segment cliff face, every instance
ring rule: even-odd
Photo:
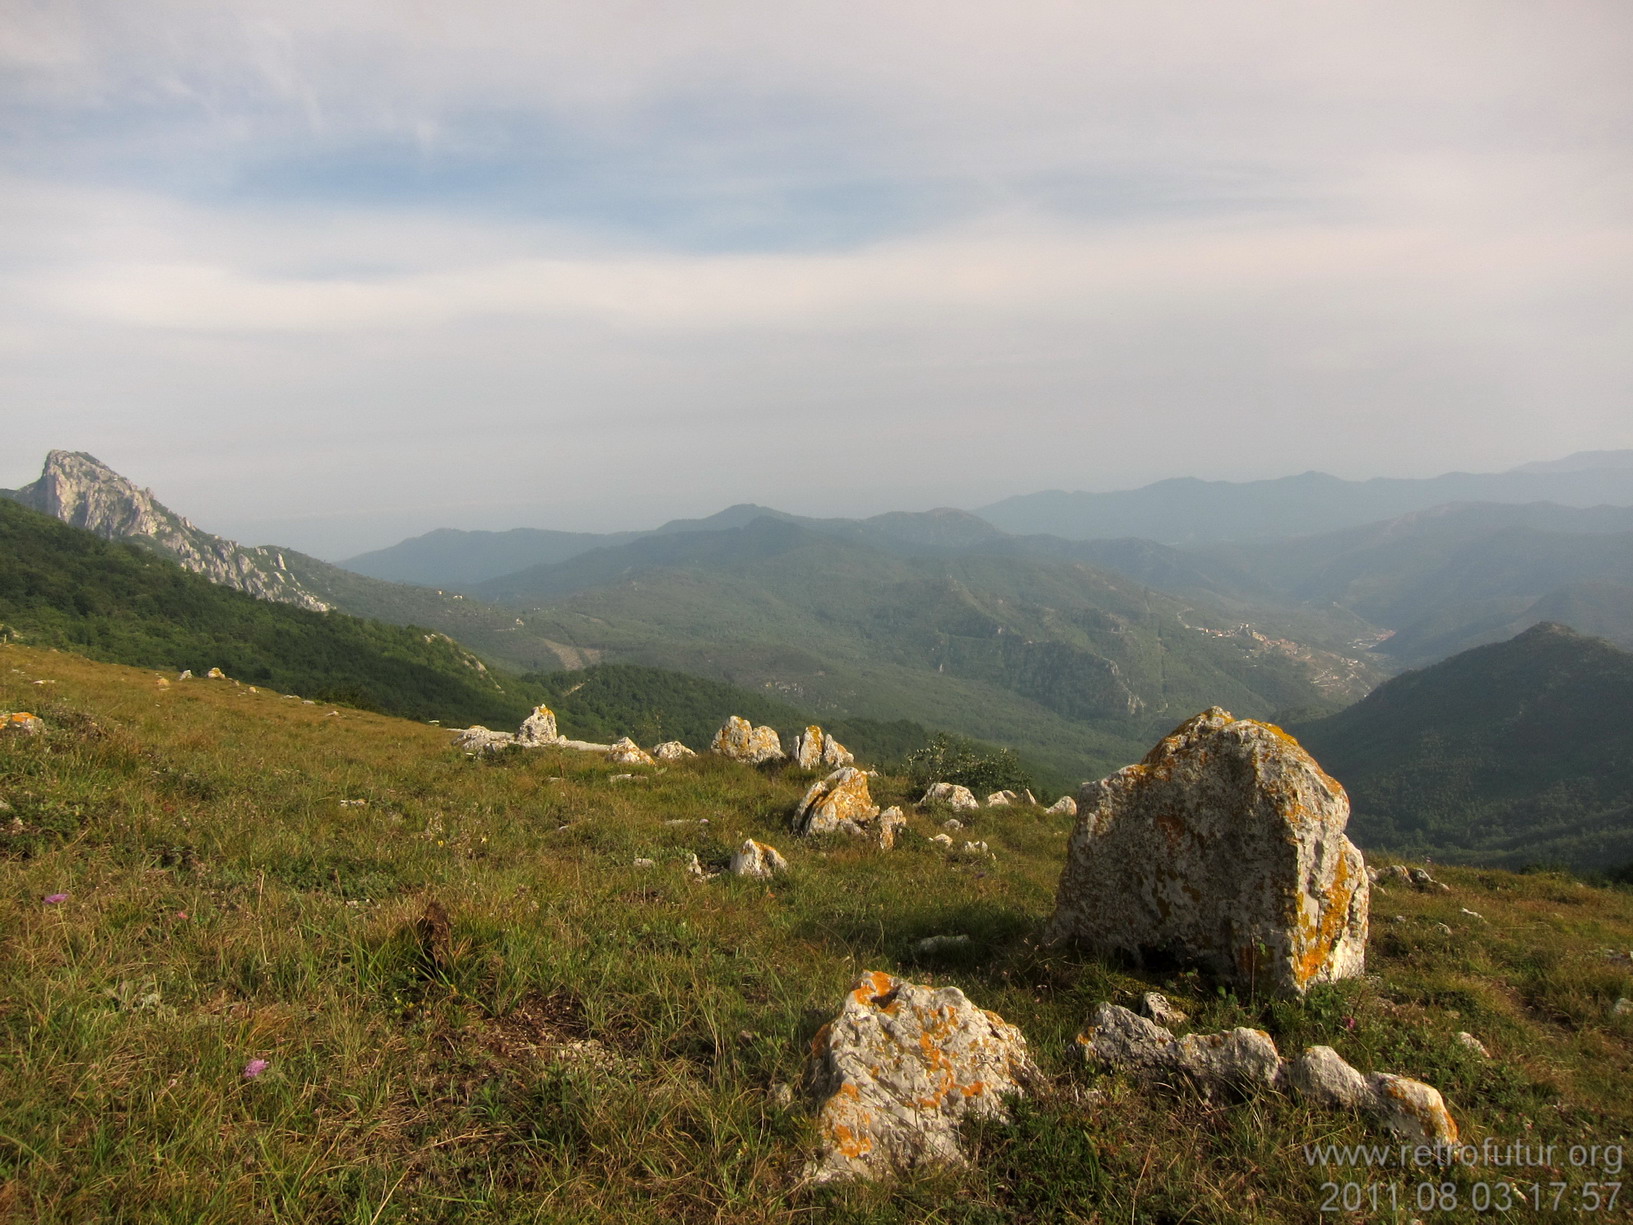
[[[304,587],[289,571],[280,549],[265,547],[247,547],[203,531],[88,454],[52,450],[37,481],[7,495],[26,506],[103,537],[139,543],[216,582],[261,598],[325,612],[330,606]]]

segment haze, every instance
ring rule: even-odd
[[[1633,162],[1628,153],[1633,12],[1625,3],[1056,3],[631,3],[108,0],[75,4],[0,0],[0,486],[28,483],[50,447],[90,451],[215,532],[341,557],[435,527],[621,530],[750,500],[819,516],[983,503],[1044,488],[1119,489],[1174,475],[1246,480],[1316,468],[1349,478],[1496,470],[1573,451],[1633,447]]]

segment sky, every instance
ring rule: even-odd
[[[89,451],[212,532],[341,559],[436,527],[626,530],[750,501],[817,516],[979,505],[1037,489],[1120,489],[1176,475],[1245,481],[1317,469],[1350,478],[1496,470],[1577,451],[1633,447],[1633,14],[1627,0],[1064,0],[852,2],[576,0],[0,0],[0,487],[27,484],[50,448]]]

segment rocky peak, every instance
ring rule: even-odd
[[[329,606],[310,592],[288,570],[281,552],[273,547],[247,547],[206,532],[159,503],[153,496],[87,453],[54,450],[48,454],[40,479],[7,495],[25,506],[108,539],[134,542],[216,582],[258,597],[325,612]]]

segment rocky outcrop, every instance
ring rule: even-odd
[[[812,1043],[809,1081],[821,1101],[816,1120],[823,1148],[805,1172],[816,1181],[882,1177],[926,1164],[961,1164],[966,1161],[958,1140],[958,1125],[967,1118],[1007,1117],[1005,1096],[1025,1092],[1038,1076],[1020,1031],[996,1014],[975,1007],[958,988],[920,986],[877,971],[863,974],[851,987],[840,1014],[819,1031]]]
[[[729,871],[733,875],[759,879],[769,879],[788,870],[787,860],[772,846],[748,838],[732,856]]]
[[[554,746],[560,743],[562,739],[558,729],[556,716],[550,708],[541,704],[523,721],[515,737],[516,742],[525,747],[539,747]]]
[[[88,454],[60,451],[49,452],[40,479],[9,495],[25,506],[108,539],[133,541],[217,583],[263,598],[324,612],[330,606],[310,591],[291,573],[280,550],[267,547],[247,547],[206,532],[158,503],[150,491],[141,489]]]
[[[715,735],[710,747],[711,752],[729,759],[755,764],[785,758],[778,733],[769,726],[754,727],[741,717],[732,715]]]
[[[973,794],[967,787],[947,782],[937,782],[930,785],[919,801],[920,806],[942,805],[957,811],[979,811],[980,805]]]
[[[857,836],[875,836],[879,828],[880,808],[872,802],[866,773],[853,767],[843,767],[811,785],[795,813],[793,827],[798,834],[806,836],[839,832]]]
[[[804,769],[814,770],[826,767],[831,770],[840,767],[854,764],[854,755],[830,735],[826,734],[819,726],[811,725],[795,737],[792,755],[797,765]]]
[[[651,752],[656,761],[673,762],[695,757],[696,753],[681,742],[672,740],[658,745]]]
[[[1205,1095],[1226,1091],[1242,1095],[1277,1088],[1322,1106],[1367,1114],[1398,1138],[1417,1143],[1455,1144],[1459,1132],[1438,1091],[1422,1082],[1388,1073],[1361,1074],[1328,1046],[1310,1046],[1299,1059],[1283,1061],[1268,1033],[1243,1027],[1215,1034],[1191,1034],[1177,1039],[1169,1029],[1117,1005],[1101,1003],[1076,1041],[1082,1056],[1105,1066],[1169,1084],[1186,1084]]]
[[[1084,787],[1047,937],[1114,954],[1159,954],[1202,966],[1242,989],[1300,994],[1315,984],[1359,975],[1363,968],[1369,897],[1364,860],[1343,833],[1349,812],[1346,794],[1292,739],[1279,729],[1213,708],[1177,728],[1137,764]]]
[[[612,744],[607,752],[607,759],[611,764],[652,766],[655,759],[628,737],[624,737]]]

